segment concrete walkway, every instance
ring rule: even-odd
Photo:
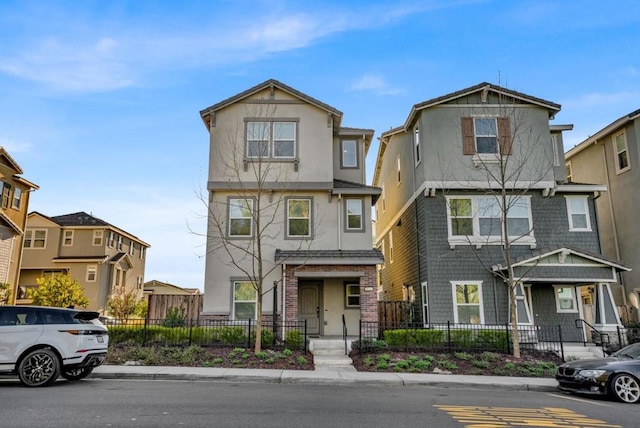
[[[174,380],[234,382],[258,382],[290,384],[360,385],[397,386],[423,386],[485,388],[499,388],[503,390],[538,391],[551,392],[556,391],[556,380],[547,378],[541,378],[436,374],[392,373],[359,372],[351,370],[344,370],[339,367],[314,370],[284,370],[192,367],[103,365],[95,369],[90,377],[102,379]]]

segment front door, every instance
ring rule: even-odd
[[[299,297],[299,320],[307,320],[307,333],[311,335],[321,335],[321,307],[320,292],[322,285],[322,281],[306,281],[299,283],[298,295]]]

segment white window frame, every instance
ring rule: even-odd
[[[103,244],[104,231],[102,230],[93,230],[92,246],[102,246]]]
[[[123,237],[122,235],[118,235],[117,245],[117,249],[120,250],[122,250],[123,246]]]
[[[565,163],[566,177],[566,178],[568,182],[572,182],[573,181],[572,176],[572,165],[571,160],[570,160]]]
[[[558,136],[554,134],[553,133],[550,137],[552,150],[553,150],[553,165],[557,167],[561,165],[559,152],[560,154],[560,148],[558,145]]]
[[[286,199],[286,237],[289,239],[305,239],[313,237],[313,202],[312,198],[308,197],[293,197]],[[290,203],[295,201],[307,201],[309,205],[308,213],[308,217],[292,217],[290,214]],[[290,229],[290,220],[304,220],[305,218],[308,222],[308,234],[304,235],[292,235]]]
[[[393,230],[389,231],[389,255],[390,263],[393,263],[393,240]]]
[[[402,182],[401,171],[401,159],[399,155],[396,157],[397,179],[397,186],[400,186]]]
[[[133,256],[135,253],[135,242],[132,240],[130,240],[129,252],[130,253],[128,254]]]
[[[497,117],[473,117],[474,133],[474,138],[476,153],[479,157],[486,156],[498,156],[500,153],[499,141],[498,128]],[[495,152],[486,152],[480,153],[478,149],[478,138],[495,138]],[[494,134],[481,134],[478,132],[477,121],[480,120],[492,120],[494,124]]]
[[[16,209],[20,209],[22,196],[22,189],[15,185],[12,200],[12,208]]]
[[[615,159],[616,173],[620,174],[627,171],[631,169],[630,159],[627,140],[626,136],[626,132],[624,131],[614,134],[612,138],[614,154]],[[619,157],[621,153],[626,153],[626,158],[627,164],[625,167],[621,167]],[[617,144],[617,137],[622,137],[624,144],[624,149],[619,151]]]
[[[236,316],[236,303],[254,303],[254,313],[253,320],[257,319],[257,291],[251,282],[252,281],[245,280],[243,281],[232,281],[232,320],[247,320],[245,319],[238,319]],[[255,293],[255,298],[252,300],[236,300],[236,284],[249,284]]]
[[[137,279],[137,288],[138,290],[142,290],[143,288],[143,278],[142,276],[138,276]]]
[[[565,195],[568,218],[569,226],[569,230],[573,232],[591,232],[590,214],[589,209],[588,198],[587,196],[569,195]],[[572,203],[572,202],[576,201],[582,201],[582,207],[584,208],[584,212],[578,212],[574,215],[584,215],[586,219],[586,227],[582,228],[577,227],[574,225],[573,218],[574,213]]]
[[[467,307],[475,306],[479,306],[479,323],[469,323],[475,325],[481,325],[485,323],[484,316],[484,309],[482,291],[482,287],[483,281],[450,281],[451,285],[453,301],[454,323],[459,324],[458,307],[463,306],[469,306]],[[478,290],[478,303],[458,303],[457,298],[457,286],[466,286],[468,285],[473,285],[477,286]]]
[[[358,153],[358,145],[356,140],[341,140],[341,168],[358,168],[359,164]],[[347,151],[347,143],[353,143],[353,150],[354,162],[350,163],[346,162],[346,153],[352,153]]]
[[[63,243],[62,245],[66,247],[73,246],[74,234],[74,230],[64,230],[63,233]]]
[[[422,301],[423,320],[423,324],[426,328],[428,326],[429,316],[429,307],[428,309],[429,304],[428,287],[428,283],[429,282],[425,281],[421,283]]]
[[[576,288],[572,286],[560,285],[554,285],[554,298],[556,302],[556,308],[558,313],[578,313],[579,311],[576,293]],[[560,302],[559,293],[560,289],[565,290],[570,290],[572,304],[572,308],[563,308]]]
[[[361,295],[360,288],[360,283],[356,281],[350,282],[345,282],[345,308],[360,308]],[[350,297],[354,298],[357,297],[358,304],[350,304]],[[349,287],[354,287],[357,289],[357,293],[351,292]]]
[[[46,249],[47,237],[48,233],[47,229],[27,229],[25,232],[23,247],[30,249]],[[35,246],[35,243],[42,241],[43,245],[41,246]],[[44,236],[38,237],[39,234]]]
[[[414,153],[415,166],[417,166],[421,161],[421,150],[420,141],[419,124],[416,124],[413,130]]]
[[[385,196],[386,196],[384,183],[383,185],[382,183],[381,190],[381,195],[380,197],[382,213],[385,213],[386,211],[386,200]]]
[[[452,248],[458,245],[502,245],[505,241],[505,237],[502,236],[502,227],[500,224],[500,235],[494,235],[486,236],[480,234],[480,218],[478,204],[478,200],[482,198],[495,198],[500,204],[500,200],[494,196],[476,195],[446,195],[446,201],[448,236],[448,242]],[[530,195],[509,195],[509,197],[514,197],[527,202],[527,218],[529,226],[529,233],[525,235],[519,236],[514,235],[506,237],[511,245],[522,245],[535,246],[536,242],[533,229],[533,225]],[[473,235],[452,235],[452,225],[455,218],[462,218],[470,218],[472,222],[472,227]],[[471,200],[471,216],[452,216],[451,207],[451,200],[456,200],[459,199],[467,199]],[[508,214],[508,218],[525,218],[509,216],[511,209]],[[499,219],[501,222],[501,213]]]
[[[344,208],[345,212],[345,229],[348,231],[364,231],[364,200],[361,198],[345,198]],[[360,220],[360,227],[350,227],[349,217],[355,217],[357,216]],[[356,203],[359,210],[359,213],[350,214],[350,203]]]
[[[245,157],[250,160],[255,159],[266,159],[289,160],[293,160],[297,158],[298,123],[294,120],[251,120],[246,122],[245,139]],[[291,125],[293,128],[293,141],[289,138],[280,138],[274,131],[274,127],[279,125]],[[276,155],[276,145],[280,142],[293,142],[293,153],[288,156]],[[249,128],[255,124],[266,124],[265,135],[252,135],[253,138],[249,138]],[[257,143],[260,147],[264,146],[266,153],[255,155],[250,155],[250,143]]]
[[[146,249],[147,248],[141,245],[140,252],[140,259],[144,259],[145,257]]]
[[[254,201],[252,198],[229,198],[228,202],[227,215],[228,219],[227,236],[230,238],[252,238],[254,231],[254,223],[253,219]],[[249,234],[232,234],[232,224],[234,220],[249,220]],[[245,202],[249,211],[249,216],[233,216],[232,211],[232,207],[238,207],[241,211],[244,207]]]
[[[97,280],[97,265],[87,265],[86,272],[86,282],[96,282]]]
[[[108,244],[109,247],[113,248],[115,240],[115,235],[113,231],[109,231],[109,235]]]

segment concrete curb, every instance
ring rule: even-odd
[[[91,378],[99,379],[168,380],[226,382],[300,384],[335,385],[364,385],[402,387],[423,386],[450,388],[455,387],[486,389],[498,388],[502,390],[552,392],[557,391],[555,379],[541,378],[431,374],[397,373],[382,373],[347,371],[276,370],[260,369],[211,368],[195,367],[139,366],[103,365],[94,369]]]

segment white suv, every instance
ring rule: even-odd
[[[98,320],[99,312],[47,307],[25,306],[0,306],[0,373],[16,374],[24,385],[33,387],[51,385],[60,375],[67,380],[79,380],[89,375],[94,368],[105,362],[108,344],[108,329]]]

